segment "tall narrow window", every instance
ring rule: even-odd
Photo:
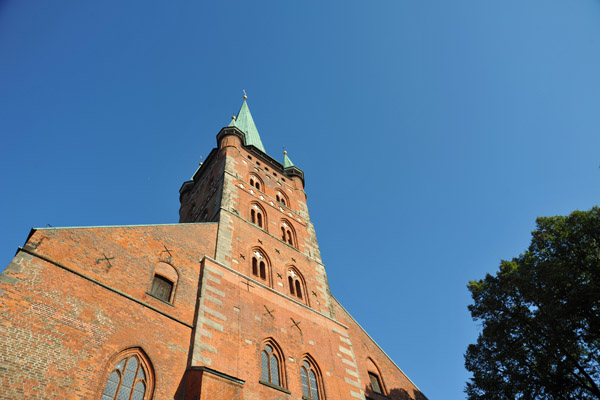
[[[292,267],[288,271],[288,282],[290,295],[300,300],[303,300],[304,284],[303,279],[299,271],[296,268]]]
[[[257,203],[252,203],[250,206],[250,219],[252,223],[263,229],[267,228],[266,227],[266,221],[265,214],[266,216],[264,209]]]
[[[294,230],[291,224],[286,220],[282,220],[281,223],[281,230],[282,240],[292,246],[295,246],[295,235]]]
[[[291,275],[290,277],[289,275],[288,280],[290,292],[291,295],[294,296],[295,296],[295,289],[294,280]]]
[[[280,380],[280,374],[279,361],[274,350],[272,346],[268,344],[266,344],[263,351],[261,353],[261,380],[281,387]]]
[[[283,193],[279,192],[276,193],[276,198],[277,202],[284,206],[287,206],[289,203],[286,197]]]
[[[262,182],[256,175],[250,175],[249,181],[251,186],[259,190],[262,190],[263,183]]]
[[[138,350],[129,350],[118,360],[117,364],[113,367],[103,391],[102,400],[146,400],[151,398],[153,381],[147,361]]]
[[[306,359],[303,360],[300,368],[302,388],[303,392],[303,397],[313,400],[318,400],[321,398],[320,395],[321,388],[319,383],[320,377],[313,363]]]
[[[251,260],[252,266],[252,273],[255,277],[259,278],[264,281],[268,280],[267,279],[267,272],[268,266],[266,258],[260,250],[257,249],[253,251]]]

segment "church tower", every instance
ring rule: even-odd
[[[426,399],[416,387],[330,293],[327,278],[306,201],[304,172],[284,153],[281,163],[266,152],[245,97],[238,113],[217,135],[217,146],[180,190],[179,224],[132,226],[35,229],[0,278],[0,335],[0,400],[19,398],[66,398],[116,400],[184,399],[195,400],[272,400]]]

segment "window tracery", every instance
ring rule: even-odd
[[[269,265],[268,260],[263,252],[259,249],[254,249],[252,252],[251,263],[252,271],[252,275],[266,282],[268,281],[269,269]]]
[[[306,356],[302,361],[300,369],[303,397],[305,399],[315,400],[324,399],[320,373],[313,360]]]
[[[250,206],[250,219],[252,223],[263,229],[267,228],[266,227],[266,213],[264,209],[257,203],[252,203]]]
[[[297,269],[292,267],[293,268],[288,269],[288,284],[290,295],[300,300],[304,301],[305,297],[304,281],[302,276]]]
[[[281,239],[288,244],[292,246],[296,247],[295,242],[295,232],[291,224],[286,220],[282,220],[281,223]]]
[[[133,349],[125,352],[119,356],[108,377],[102,396],[102,400],[147,400],[152,397],[153,385],[153,377],[149,362],[139,349]]]
[[[249,181],[250,185],[258,190],[263,190],[264,185],[262,181],[257,175],[251,174],[249,177]]]

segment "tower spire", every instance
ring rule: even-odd
[[[241,130],[245,135],[245,145],[252,145],[254,146],[263,152],[266,153],[259,134],[247,104],[247,96],[244,90],[243,103],[237,115],[237,117],[233,118],[229,126],[234,126]]]
[[[288,152],[284,150],[283,152],[284,156],[283,163],[283,167],[284,169],[292,167],[294,167],[294,165],[290,158],[288,157],[287,153]]]

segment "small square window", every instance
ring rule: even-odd
[[[383,394],[381,387],[381,384],[378,375],[371,372],[368,372],[369,378],[370,378],[371,386],[374,392],[375,393],[379,394]]]
[[[166,302],[170,302],[173,288],[173,283],[167,279],[159,275],[155,275],[154,278],[150,294],[155,297]]]

